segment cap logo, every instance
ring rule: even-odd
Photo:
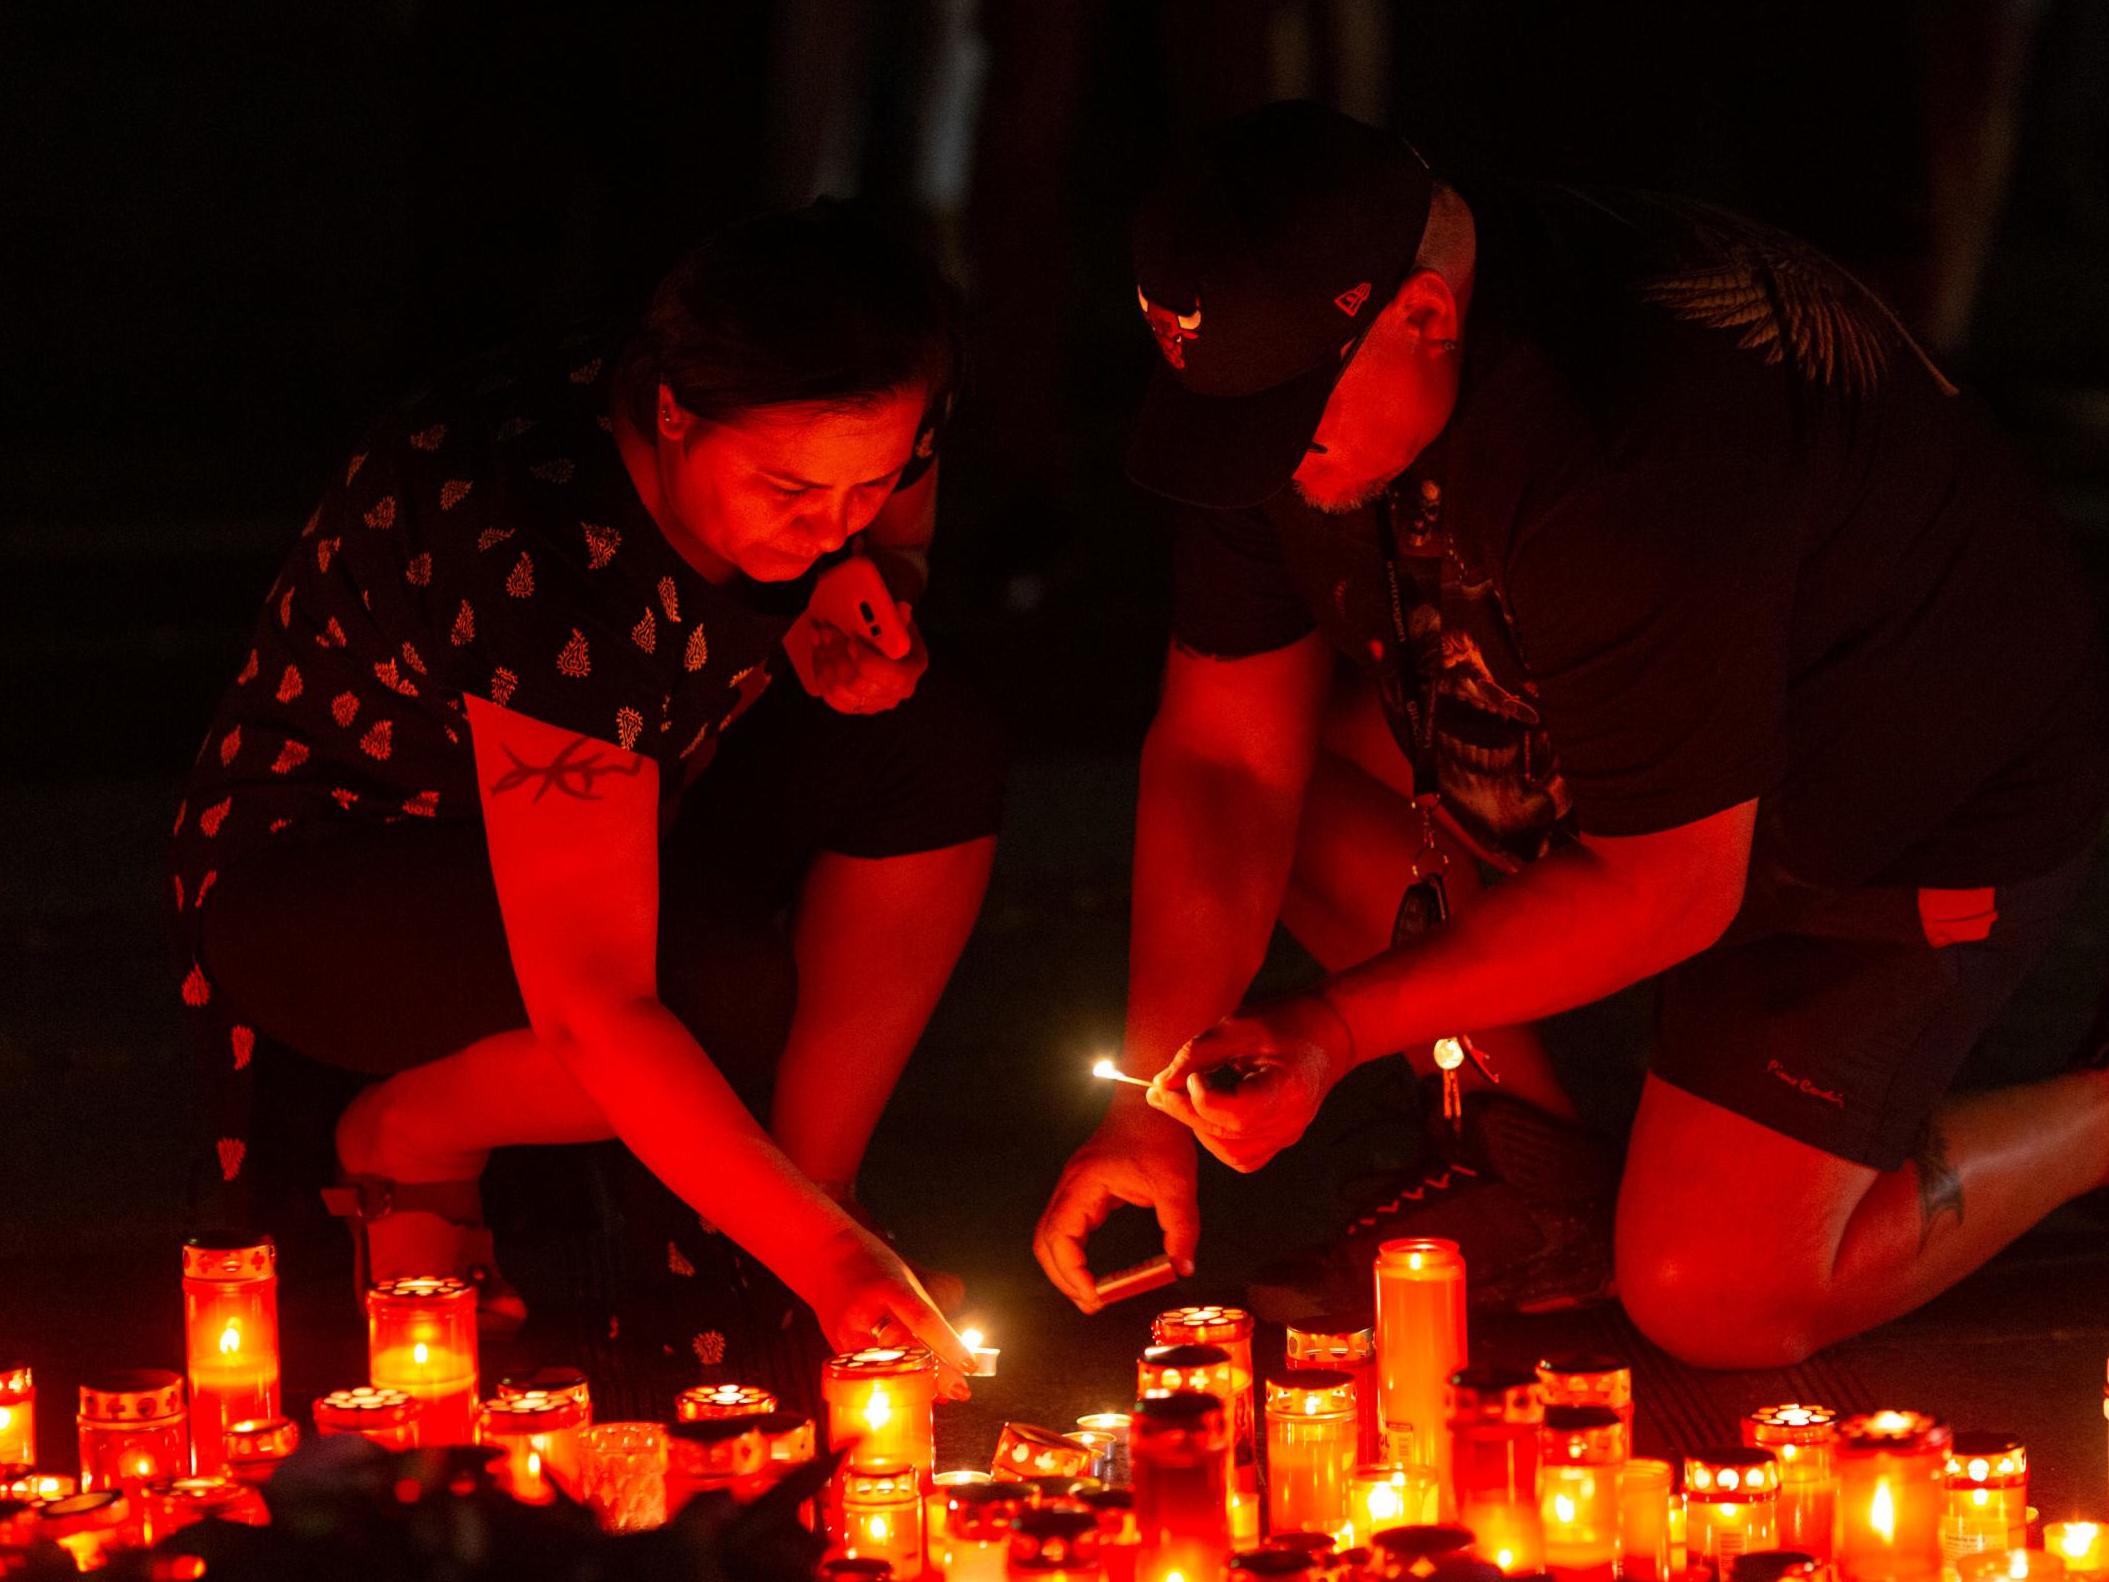
[[[1198,338],[1203,313],[1197,296],[1192,312],[1182,314],[1151,302],[1138,285],[1137,296],[1143,313],[1164,357],[1174,369],[1183,370],[1185,366],[1184,343]]]
[[[1332,302],[1342,312],[1351,318],[1356,316],[1371,294],[1372,287],[1370,282],[1364,281],[1335,297]]]

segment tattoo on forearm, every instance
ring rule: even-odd
[[[533,801],[539,802],[551,789],[575,800],[600,800],[594,784],[604,776],[634,777],[641,772],[643,759],[632,757],[626,764],[605,762],[603,745],[586,736],[577,736],[546,764],[527,763],[508,744],[499,744],[514,766],[490,785],[492,795],[503,795],[533,784]]]
[[[1936,1223],[1941,1215],[1952,1212],[1959,1224],[1964,1214],[1962,1177],[1949,1161],[1946,1141],[1935,1122],[1929,1120],[1921,1130],[1912,1158],[1918,1170],[1918,1193],[1921,1216],[1920,1251],[1924,1251],[1930,1240]]]

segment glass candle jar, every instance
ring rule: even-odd
[[[1776,1459],[1779,1484],[1776,1512],[1777,1539],[1781,1549],[1809,1554],[1820,1561],[1828,1561],[1834,1552],[1836,1538],[1838,1475],[1836,1451],[1838,1414],[1829,1407],[1805,1403],[1784,1403],[1757,1408],[1743,1419],[1741,1433],[1745,1446],[1769,1450]]]
[[[1543,1569],[1545,1554],[1538,1493],[1540,1435],[1545,1415],[1536,1374],[1496,1368],[1466,1368],[1453,1372],[1449,1381],[1449,1438],[1454,1451],[1452,1508],[1458,1524],[1476,1535],[1475,1552],[1507,1574],[1527,1574]]]
[[[2043,1548],[2063,1561],[2071,1578],[2092,1580],[2109,1574],[2109,1526],[2094,1522],[2074,1521],[2046,1524],[2043,1528]]]
[[[416,1449],[422,1404],[405,1390],[364,1385],[333,1391],[315,1400],[312,1416],[319,1437],[356,1433],[389,1450]]]
[[[49,1501],[36,1508],[32,1538],[56,1543],[70,1554],[76,1567],[84,1573],[102,1568],[113,1551],[129,1546],[136,1535],[137,1518],[130,1499],[123,1490],[108,1488]]]
[[[1126,1488],[1108,1488],[1086,1496],[1083,1503],[1094,1515],[1100,1534],[1100,1560],[1107,1582],[1135,1582],[1138,1539],[1132,1491]]]
[[[923,1494],[918,1470],[904,1462],[890,1466],[848,1470],[842,1477],[839,1491],[840,1531],[836,1539],[846,1557],[886,1560],[898,1580],[921,1576],[924,1566]]]
[[[1271,1532],[1310,1531],[1337,1535],[1349,1525],[1351,1480],[1356,1463],[1358,1428],[1354,1376],[1344,1371],[1298,1367],[1280,1372],[1267,1379],[1264,1411],[1267,1453],[1267,1501]]]
[[[1615,1406],[1608,1405],[1546,1406],[1540,1438],[1540,1510],[1546,1570],[1556,1576],[1607,1582],[1616,1566],[1620,1520],[1620,1472],[1628,1457],[1628,1425]]]
[[[668,1432],[664,1424],[619,1420],[592,1425],[580,1431],[580,1501],[593,1514],[602,1531],[610,1533],[638,1532],[663,1525],[667,1517]]]
[[[1091,1449],[1054,1430],[1027,1423],[1007,1422],[1001,1431],[990,1467],[991,1476],[1000,1481],[1023,1481],[1042,1478],[1075,1479],[1091,1475],[1093,1455]]]
[[[370,1383],[407,1392],[423,1404],[419,1430],[420,1447],[474,1443],[477,1411],[478,1361],[475,1288],[470,1282],[450,1277],[418,1276],[387,1280],[367,1291]]]
[[[143,1544],[154,1545],[174,1533],[211,1517],[246,1525],[267,1525],[269,1517],[263,1498],[255,1487],[224,1476],[212,1475],[160,1479],[145,1486],[138,1496]]]
[[[225,1469],[228,1477],[252,1487],[262,1487],[299,1445],[300,1433],[296,1422],[283,1416],[259,1420],[241,1420],[229,1426],[225,1434]]]
[[[941,1566],[946,1582],[999,1582],[1006,1572],[1011,1522],[1028,1507],[1027,1491],[1017,1483],[996,1482],[951,1488],[948,1497]]]
[[[1771,1451],[1753,1447],[1724,1448],[1697,1452],[1685,1460],[1684,1498],[1689,1565],[1711,1562],[1725,1576],[1742,1553],[1778,1549],[1777,1528],[1778,1469]]]
[[[215,1473],[224,1465],[223,1435],[235,1421],[272,1419],[280,1415],[280,1374],[275,1247],[270,1237],[232,1233],[203,1233],[187,1238],[181,1254],[193,1468],[199,1474]]]
[[[882,1468],[903,1464],[914,1467],[925,1481],[934,1470],[934,1404],[939,1376],[933,1354],[920,1348],[875,1348],[832,1358],[824,1368],[823,1388],[829,1448],[847,1452],[847,1464],[851,1469]]]
[[[577,1488],[580,1460],[579,1434],[588,1424],[588,1408],[574,1398],[531,1392],[515,1396],[494,1398],[480,1404],[477,1423],[477,1442],[505,1452],[494,1473],[500,1488],[522,1503],[537,1505],[552,1503],[559,1488],[568,1492]]]
[[[1665,1460],[1632,1457],[1621,1469],[1619,1483],[1619,1574],[1631,1582],[1667,1582],[1671,1575],[1669,1513],[1674,1494],[1674,1468]]]
[[[182,1377],[168,1370],[148,1369],[109,1372],[80,1387],[77,1419],[82,1493],[118,1488],[130,1491],[158,1478],[180,1475],[189,1470],[190,1458]]]
[[[1153,1338],[1158,1346],[1208,1346],[1221,1348],[1228,1355],[1233,1371],[1233,1395],[1221,1396],[1231,1417],[1234,1463],[1241,1475],[1239,1487],[1249,1493],[1257,1490],[1257,1409],[1253,1355],[1254,1319],[1249,1312],[1239,1308],[1209,1305],[1178,1307],[1159,1313],[1153,1322]],[[1199,1393],[1219,1393],[1210,1389]]]
[[[1217,1582],[1231,1553],[1228,1472],[1231,1439],[1226,1408],[1217,1397],[1192,1392],[1181,1392],[1138,1402],[1131,1432],[1134,1508],[1138,1537],[1136,1582]]]
[[[1228,1402],[1239,1378],[1228,1351],[1218,1346],[1187,1343],[1150,1346],[1139,1355],[1137,1370],[1137,1399],[1185,1391],[1214,1394]]]
[[[1012,1524],[1007,1561],[1007,1575],[1016,1578],[1060,1578],[1083,1582],[1096,1582],[1100,1575],[1101,1534],[1095,1517],[1089,1510],[1040,1509],[1021,1511]]]
[[[1350,1477],[1348,1545],[1371,1545],[1376,1534],[1396,1527],[1434,1524],[1441,1503],[1434,1470],[1426,1467],[1402,1467],[1381,1463],[1357,1464]]]
[[[2026,1446],[2019,1439],[2005,1433],[1969,1432],[1954,1435],[1944,1466],[1946,1501],[1941,1533],[1943,1551],[1950,1564],[1956,1564],[1962,1555],[1990,1550],[2026,1550],[2028,1534],[2028,1462]]]
[[[1826,1582],[1831,1573],[1828,1564],[1800,1551],[1772,1550],[1739,1556],[1732,1569],[1733,1582]]]
[[[813,1461],[816,1453],[817,1437],[814,1423],[794,1412],[777,1410],[756,1415],[755,1424],[771,1464],[779,1470]]]
[[[1946,1501],[1945,1466],[1953,1435],[1946,1425],[1923,1413],[1884,1411],[1848,1418],[1839,1424],[1840,1518],[1836,1564],[1846,1582],[1932,1582],[1942,1567],[1940,1524]]]
[[[35,1412],[35,1389],[32,1369],[25,1364],[0,1368],[0,1466],[34,1466],[36,1459]]]
[[[724,1492],[751,1498],[761,1480],[776,1475],[761,1429],[761,1416],[710,1419],[674,1425],[669,1431],[666,1504],[668,1518],[676,1517],[690,1500],[703,1493]]]
[[[735,1384],[696,1385],[681,1392],[676,1401],[676,1419],[683,1422],[774,1413],[779,1409],[778,1398],[772,1393],[757,1386]]]
[[[1614,1357],[1598,1354],[1560,1354],[1541,1358],[1535,1366],[1546,1408],[1576,1406],[1607,1407],[1617,1412],[1624,1423],[1629,1444],[1633,1419],[1632,1371],[1630,1365]]]
[[[29,1468],[6,1469],[12,1474],[0,1488],[0,1498],[29,1502],[40,1502],[67,1497],[79,1491],[77,1479],[67,1475],[42,1472]]]
[[[924,1526],[926,1554],[933,1560],[938,1560],[948,1528],[952,1492],[961,1487],[987,1485],[995,1481],[989,1473],[973,1469],[954,1469],[935,1473],[931,1481],[933,1486],[925,1497],[925,1517]]]
[[[1318,1319],[1303,1327],[1287,1328],[1284,1353],[1290,1366],[1324,1368],[1347,1372],[1355,1379],[1358,1414],[1357,1464],[1381,1460],[1381,1420],[1378,1409],[1375,1328],[1355,1325],[1345,1319]]]
[[[575,1402],[584,1414],[583,1426],[589,1426],[593,1419],[590,1383],[583,1370],[565,1365],[548,1365],[501,1377],[494,1394],[501,1399],[530,1395],[539,1395]]]
[[[1687,1540],[1687,1504],[1682,1490],[1671,1493],[1668,1504],[1668,1533],[1670,1564],[1670,1576],[1680,1576],[1690,1567]]]
[[[1379,1412],[1384,1434],[1382,1461],[1426,1465],[1436,1470],[1445,1515],[1453,1510],[1451,1441],[1447,1417],[1448,1380],[1463,1366],[1467,1355],[1464,1259],[1456,1242],[1427,1238],[1384,1242],[1375,1261]]]
[[[1373,1542],[1367,1575],[1387,1582],[1401,1582],[1428,1577],[1463,1560],[1470,1553],[1480,1553],[1473,1533],[1458,1524],[1430,1524],[1390,1529]]]
[[[1319,1557],[1309,1552],[1275,1547],[1270,1543],[1257,1550],[1241,1552],[1231,1558],[1228,1582],[1318,1582],[1322,1570]]]
[[[1130,1481],[1128,1448],[1131,1418],[1128,1413],[1106,1412],[1086,1415],[1077,1419],[1078,1431],[1105,1433],[1113,1441],[1107,1452],[1100,1457],[1093,1474],[1110,1486],[1125,1487]]]
[[[2007,1550],[1992,1550],[1964,1555],[1954,1570],[1959,1582],[2061,1582],[2067,1575],[2067,1568],[2059,1557],[2042,1550],[2016,1548]]]

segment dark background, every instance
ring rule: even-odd
[[[0,347],[0,740],[0,1344],[30,1354],[48,1379],[47,1442],[65,1445],[65,1394],[82,1358],[131,1364],[173,1359],[177,1190],[191,1094],[159,919],[160,843],[182,774],[278,559],[355,432],[431,370],[517,332],[635,303],[686,243],[730,216],[826,191],[879,193],[915,208],[968,291],[974,374],[948,450],[932,626],[940,659],[985,677],[1019,751],[1011,818],[985,923],[874,1148],[867,1195],[907,1236],[993,1293],[1025,1379],[1055,1380],[1056,1343],[1088,1353],[1111,1400],[1141,1316],[1091,1341],[1050,1306],[1022,1251],[1032,1214],[1098,1101],[1076,1077],[1119,1022],[1133,765],[1164,638],[1165,552],[1152,511],[1120,478],[1124,424],[1153,352],[1133,313],[1123,229],[1131,200],[1177,129],[1291,92],[1326,97],[1406,131],[1437,165],[1678,189],[1807,233],[1881,288],[1960,376],[1986,392],[2035,460],[2100,580],[2109,564],[2109,8],[2095,2],[1531,5],[1520,0],[820,0],[547,8],[433,0],[146,7],[84,2],[0,12]],[[2103,1269],[2095,1231],[2070,1231],[1907,1337],[1906,1348],[1943,1354],[1955,1398],[2026,1389],[2009,1420],[2054,1419],[2072,1453],[2048,1472],[2099,1505]],[[2075,1038],[2109,961],[2102,888],[1983,1058],[1980,1077],[2055,1069]],[[1206,1265],[1227,1276],[1324,1222],[1324,1169],[1307,1146],[1259,1182],[1208,1173]]]

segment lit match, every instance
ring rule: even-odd
[[[1120,1073],[1111,1058],[1100,1058],[1092,1068],[1092,1075],[1098,1079],[1148,1088],[1151,1084],[1147,1080],[1134,1078]]]

